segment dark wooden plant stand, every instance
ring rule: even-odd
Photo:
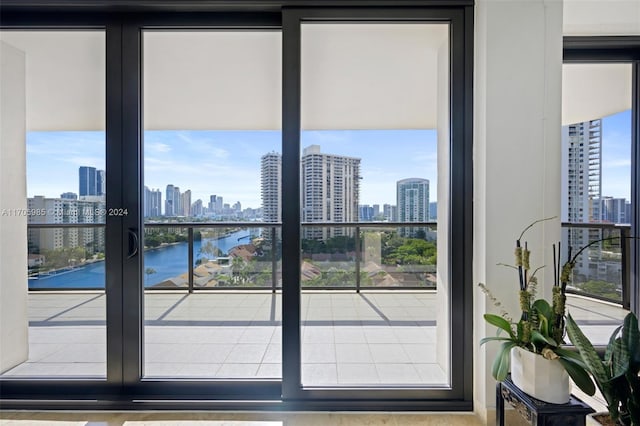
[[[585,426],[585,415],[595,412],[593,409],[572,395],[569,402],[565,404],[553,404],[544,402],[531,397],[515,386],[511,380],[510,375],[502,382],[498,382],[496,386],[496,426],[504,426],[504,420],[505,416],[504,403],[506,401],[515,408],[518,413],[532,426]]]

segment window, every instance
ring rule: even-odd
[[[591,299],[586,306],[582,297],[572,298],[572,315],[585,320],[588,309],[608,316],[600,318],[588,313],[592,325],[584,324],[589,331],[591,339],[605,345],[608,337],[629,309],[637,311],[638,290],[634,284],[637,280],[637,241],[627,238],[637,234],[638,166],[638,113],[637,96],[638,56],[633,54],[633,40],[628,41],[630,47],[606,53],[608,48],[626,46],[619,41],[600,38],[570,37],[565,40],[565,64],[563,68],[563,124],[574,123],[573,127],[580,129],[579,151],[586,164],[573,173],[571,164],[565,165],[562,176],[577,178],[580,185],[562,189],[564,195],[571,195],[571,191],[579,192],[580,197],[574,196],[562,208],[569,207],[568,214],[563,216],[563,241],[574,249],[601,238],[607,239],[593,246],[578,259],[580,266],[574,273],[571,291]],[[601,299],[616,303],[601,309],[598,307]],[[587,93],[580,89],[580,85],[589,85],[591,89]],[[590,222],[591,227],[571,224]],[[598,45],[599,53],[591,48]]]

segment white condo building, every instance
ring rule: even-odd
[[[261,156],[261,187],[262,209],[263,222],[281,222],[281,188],[282,160],[281,155],[274,152]]]
[[[28,224],[80,224],[105,223],[105,205],[103,197],[80,197],[86,199],[76,200],[70,199],[46,198],[42,196],[37,196],[27,199],[28,209],[35,213],[28,216]],[[97,251],[101,251],[104,246],[104,228],[50,228],[46,229],[28,228],[28,242],[31,250],[42,253],[42,250],[53,250],[80,247],[85,249],[91,254]]]
[[[427,222],[429,219],[429,180],[421,178],[407,178],[397,182],[397,213],[399,222]],[[411,227],[411,228],[401,228],[401,234],[406,237],[413,237],[418,230],[422,230],[426,233],[426,228],[419,228]]]
[[[302,173],[302,222],[358,222],[359,181],[360,177],[360,163],[361,159],[357,158],[321,153],[320,145],[311,145],[303,150],[301,161]],[[316,228],[306,228],[303,234],[305,238],[314,239],[321,239],[348,234],[348,230],[339,227],[333,228],[320,227]]]
[[[602,119],[588,121],[562,126],[562,153],[564,166],[562,170],[562,199],[567,200],[561,204],[562,222],[578,223],[601,222],[602,216],[601,212],[602,154]],[[566,259],[568,246],[578,249],[591,241],[601,238],[600,230],[592,229],[564,228],[562,232],[562,258]],[[595,253],[599,251],[597,246],[588,253],[584,253],[577,261],[574,273],[587,277],[597,275],[597,267]]]

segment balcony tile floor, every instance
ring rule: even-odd
[[[304,292],[302,299],[302,383],[309,386],[344,385],[442,385],[447,383],[448,375],[437,361],[436,320],[437,296],[433,291],[341,292]],[[148,292],[145,296],[145,376],[151,377],[204,378],[280,378],[282,373],[281,354],[281,294],[219,291],[193,294]],[[104,377],[106,371],[105,296],[90,292],[32,292],[29,297],[29,360],[6,372],[3,376],[24,377]],[[600,343],[606,343],[611,332],[621,321],[626,313],[617,306],[577,296],[568,296],[568,310],[590,337]]]

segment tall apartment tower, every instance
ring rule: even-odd
[[[97,176],[97,172],[95,167],[82,166],[79,169],[79,196],[93,196],[97,195],[97,181],[96,183]]]
[[[170,184],[166,186],[165,197],[165,216],[176,216],[175,209],[176,205],[175,194],[175,190],[174,185]]]
[[[602,119],[588,121],[562,126],[562,156],[565,167],[562,168],[562,213],[561,218],[563,222],[577,223],[600,222],[602,218],[601,206],[602,202],[601,186],[602,180]],[[571,247],[577,249],[601,237],[600,231],[593,229],[562,229],[562,240],[565,248]],[[590,256],[585,252],[577,261],[574,272],[588,277],[596,265],[590,265],[589,259],[596,260],[597,256]],[[563,250],[563,259],[567,256],[567,252]],[[594,246],[592,253],[599,248]]]
[[[185,216],[186,217],[190,217],[191,215],[191,190],[186,190],[185,192],[181,194],[181,215]]]
[[[420,178],[407,178],[397,182],[397,213],[399,222],[427,222],[429,219],[429,180]],[[425,227],[419,228],[412,227],[410,228],[401,228],[400,233],[406,237],[413,237],[420,230],[426,231]]]
[[[281,187],[282,165],[281,155],[274,152],[261,156],[261,187],[262,209],[263,222],[281,222]]]
[[[161,215],[162,195],[161,191],[158,189],[150,189],[145,186],[144,189],[144,208],[143,212],[145,217],[157,217]]]
[[[94,195],[106,195],[106,178],[105,171],[103,170],[96,170],[96,194]]]
[[[311,145],[303,150],[301,161],[302,171],[302,222],[358,222],[359,187],[360,173],[360,158],[323,154],[319,145]],[[347,229],[337,227],[333,228],[320,227],[305,229],[304,236],[309,239],[321,239],[349,234]]]
[[[603,197],[601,206],[602,216],[602,220],[607,222],[619,224],[630,223],[630,215],[627,214],[627,206],[631,205],[623,198]]]
[[[201,199],[197,199],[191,206],[191,215],[195,217],[199,217],[203,216],[204,210],[203,202]]]

